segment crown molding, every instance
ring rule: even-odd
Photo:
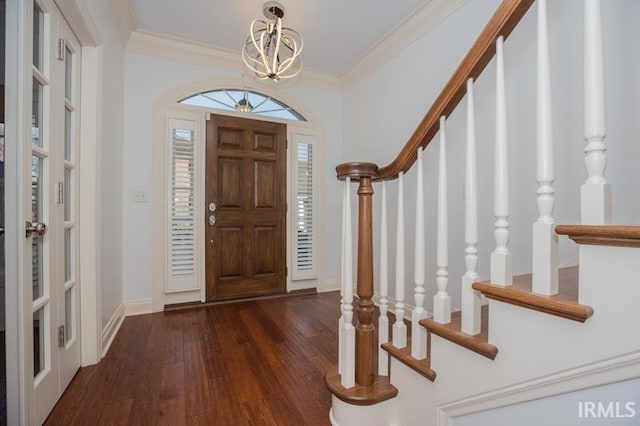
[[[236,50],[219,48],[211,45],[195,41],[142,30],[136,30],[130,33],[126,47],[127,51],[151,55],[202,66],[213,67],[243,74],[248,78],[253,78],[248,75],[241,57],[241,52]],[[341,79],[336,75],[307,68],[303,68],[300,75],[290,80],[284,81],[278,84],[286,87],[294,84],[340,92],[342,88]]]
[[[279,82],[283,86],[301,85],[339,92],[348,90],[412,43],[430,31],[454,12],[466,4],[471,0],[426,0],[426,2],[414,11],[411,15],[395,26],[350,65],[337,74],[311,69],[304,67],[300,75],[291,80]],[[213,45],[192,40],[144,30],[136,29],[136,18],[130,0],[114,0],[113,7],[119,34],[125,43],[127,51],[152,55],[169,59],[241,73],[250,78],[241,59],[240,51],[220,48]]]
[[[407,18],[398,24],[388,32],[377,42],[350,65],[345,68],[340,74],[343,90],[348,90],[363,78],[372,72],[416,40],[431,30],[454,12],[469,2],[471,0],[430,0],[417,9]]]
[[[130,0],[112,0],[112,9],[114,14],[117,30],[124,46],[126,46],[132,32],[136,30],[137,26],[134,9]]]

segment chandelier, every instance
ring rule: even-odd
[[[250,26],[250,33],[242,50],[242,58],[247,67],[252,70],[259,79],[271,79],[275,81],[295,77],[301,71],[301,61],[300,54],[303,48],[303,40],[301,35],[296,31],[290,28],[282,27],[282,19],[284,15],[284,7],[276,1],[267,1],[263,7],[263,12],[267,20],[257,19],[253,20]]]

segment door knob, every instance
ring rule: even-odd
[[[208,219],[209,226],[210,225],[212,226],[215,225],[216,219],[214,215],[210,215]]]
[[[46,233],[47,229],[47,228],[46,224],[38,222],[33,223],[29,221],[26,221],[26,237],[28,238],[35,234],[38,236],[42,236]]]

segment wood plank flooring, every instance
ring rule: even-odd
[[[48,418],[46,425],[327,425],[331,396],[324,383],[324,375],[330,367],[337,364],[337,327],[339,315],[339,293],[326,293],[315,296],[299,296],[219,305],[126,318],[107,355],[100,363],[80,370]]]

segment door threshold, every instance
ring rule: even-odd
[[[308,298],[316,296],[318,294],[316,288],[311,288],[309,289],[296,290],[286,293],[253,297],[223,300],[219,301],[199,302],[190,302],[166,305],[164,307],[164,312],[183,310],[212,306],[234,303],[272,299],[292,297],[297,297]]]

